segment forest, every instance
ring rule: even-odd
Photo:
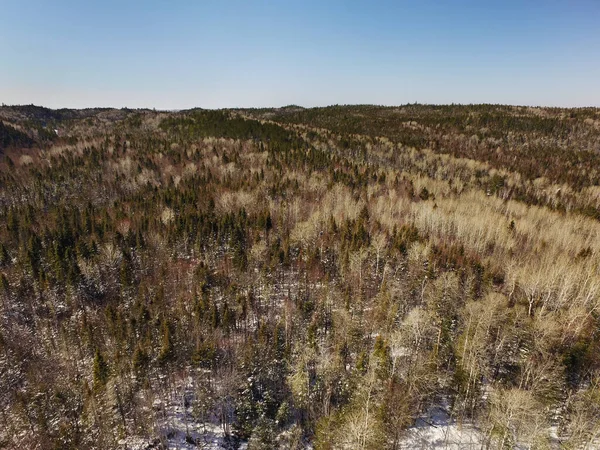
[[[282,108],[164,111],[136,109],[53,110],[32,106],[0,106],[0,448],[11,449],[373,449],[443,448],[502,449],[600,449],[600,110],[493,105],[407,105],[393,107],[340,105],[307,109],[293,105]]]

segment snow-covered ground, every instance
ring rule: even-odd
[[[484,442],[485,438],[481,432],[471,424],[457,424],[451,417],[448,412],[448,406],[442,402],[442,405],[431,408],[426,415],[418,419],[413,427],[410,427],[400,445],[401,449],[443,449],[458,450],[481,449]]]
[[[248,444],[240,441],[236,447],[232,445],[232,436],[227,437],[223,429],[216,419],[211,422],[200,422],[194,419],[192,405],[184,405],[183,398],[190,398],[192,394],[192,377],[187,377],[186,381],[181,380],[175,394],[166,402],[156,399],[152,407],[156,414],[158,424],[151,439],[132,436],[119,442],[126,450],[145,450],[166,448],[176,450],[183,450],[202,449],[209,450],[238,448],[244,450]]]
[[[186,433],[186,425],[183,419],[183,413],[182,408],[174,408],[168,419],[169,423],[161,427],[160,433],[163,437],[152,440],[143,439],[138,437],[132,437],[122,441],[121,444],[129,450],[148,450],[154,448],[161,448],[161,442],[167,449],[180,450],[192,450],[199,449],[212,450],[233,448],[227,441],[220,426],[212,424],[188,423]],[[247,447],[247,443],[240,443],[238,448],[243,450]]]
[[[192,415],[191,407],[184,407],[181,395],[177,395],[165,405],[157,400],[153,406],[159,413],[160,420],[153,439],[145,439],[138,437],[130,437],[120,442],[123,447],[129,450],[146,450],[165,447],[176,450],[187,450],[200,449],[213,450],[234,448],[231,441],[227,440],[222,427],[216,423],[203,423],[195,421]],[[442,402],[442,405],[433,407],[422,417],[417,420],[415,425],[408,430],[400,445],[400,449],[454,449],[458,450],[481,449],[484,441],[484,435],[471,424],[458,424],[453,421],[448,412],[448,406]],[[247,442],[238,442],[239,448],[243,450],[247,448]]]

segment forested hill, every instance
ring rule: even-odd
[[[33,140],[26,134],[10,126],[5,125],[0,120],[0,152],[4,149],[10,147],[29,147],[33,144]]]
[[[296,106],[262,109],[164,111],[119,109],[54,110],[32,106],[0,107],[0,346],[0,448],[81,449],[135,448],[364,449],[436,448],[453,443],[459,448],[597,448],[600,442],[600,110],[481,105],[337,106],[307,109]]]

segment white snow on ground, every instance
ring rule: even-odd
[[[485,437],[477,428],[470,424],[457,424],[449,415],[447,405],[443,403],[442,405],[430,408],[427,414],[417,420],[414,426],[409,429],[406,434],[400,445],[400,449],[441,449],[458,450],[481,449],[484,441]]]
[[[151,438],[144,438],[137,436],[131,436],[119,442],[122,448],[129,450],[146,450],[164,448],[176,450],[188,450],[201,449],[210,450],[231,449],[233,445],[225,439],[225,433],[214,416],[211,423],[203,423],[193,419],[191,406],[183,407],[183,396],[191,396],[191,377],[185,382],[181,381],[177,389],[173,390],[173,395],[165,405],[159,400],[155,400],[152,408],[156,414],[158,424]],[[399,448],[404,450],[417,449],[478,450],[485,448],[486,436],[472,423],[458,423],[451,417],[449,401],[443,398],[440,403],[430,408],[427,412],[417,419],[415,424],[406,431]],[[247,442],[240,442],[238,449],[247,450]],[[590,443],[587,448],[600,448],[596,443]],[[528,445],[518,445],[517,449],[527,449]],[[557,430],[553,429],[553,437],[556,437]]]
[[[198,449],[213,450],[231,448],[226,445],[223,432],[220,426],[212,424],[188,423],[186,432],[186,425],[182,418],[182,411],[174,410],[168,419],[170,423],[161,428],[161,433],[167,448],[174,450],[193,450]],[[161,448],[159,445],[160,439],[150,441],[139,438],[132,437],[120,443],[130,450],[142,450],[154,448]],[[241,443],[239,448],[243,450],[247,447],[247,443]]]
[[[460,426],[456,424],[451,424],[447,425],[427,426],[420,427],[416,426],[409,429],[407,435],[400,445],[400,449],[449,449],[453,450],[470,449],[481,449],[484,440],[480,432],[475,428],[469,425]]]
[[[128,450],[147,450],[161,448],[161,444],[170,449],[177,450],[188,450],[199,449],[212,450],[233,448],[227,445],[222,427],[215,421],[211,423],[203,423],[193,420],[191,407],[184,407],[182,400],[183,389],[188,395],[190,386],[186,386],[184,390],[181,385],[176,395],[164,406],[160,400],[155,401],[153,409],[158,412],[159,424],[152,439],[131,436],[119,443]],[[485,439],[483,435],[477,428],[470,424],[458,424],[453,420],[448,412],[449,408],[445,401],[439,405],[431,407],[427,413],[418,419],[413,427],[410,427],[400,445],[400,449],[441,449],[458,450],[481,449]],[[247,443],[241,442],[239,448],[243,450],[247,448]]]
[[[146,450],[162,448],[167,448],[171,450],[186,450],[203,449],[207,450],[228,449],[233,448],[227,442],[223,428],[219,425],[217,419],[210,423],[203,423],[194,419],[192,415],[192,406],[184,407],[183,402],[183,396],[191,397],[191,378],[188,378],[185,383],[181,382],[174,394],[165,405],[158,399],[154,401],[153,410],[157,412],[158,425],[152,438],[145,439],[135,435],[122,440],[119,444],[128,450]],[[247,443],[240,442],[238,449],[244,450],[247,448]]]

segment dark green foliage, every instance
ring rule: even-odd
[[[137,375],[142,376],[147,372],[150,361],[150,359],[147,353],[141,345],[137,345],[133,358],[132,364],[134,370]]]
[[[8,125],[6,125],[0,120],[0,151],[7,148],[12,147],[31,147],[34,142],[28,135]]]
[[[99,389],[103,388],[106,384],[108,380],[110,374],[108,365],[104,358],[103,354],[98,350],[96,350],[93,362],[93,377],[94,385],[95,389]]]
[[[163,320],[161,328],[161,345],[160,350],[158,356],[158,361],[160,364],[164,364],[168,362],[173,356],[174,351],[171,328],[172,328],[167,320]]]
[[[276,142],[287,142],[290,138],[289,133],[279,126],[272,124],[263,124],[254,120],[248,120],[226,111],[193,110],[178,117],[168,118],[163,120],[160,125],[162,129],[189,137],[198,138],[213,136],[235,139],[252,139],[263,142],[268,142],[272,140]]]

